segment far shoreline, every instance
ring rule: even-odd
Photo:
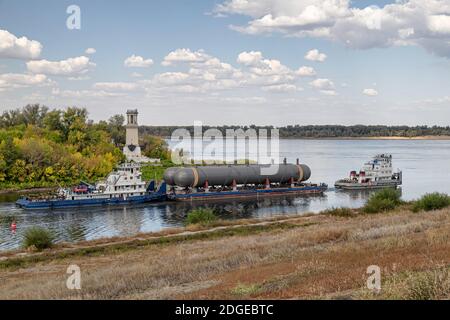
[[[297,138],[293,137],[284,137],[280,139],[287,139],[310,140],[450,140],[450,136],[416,136],[412,137],[396,136],[372,136],[370,137],[310,137],[312,138],[306,137],[301,137]]]
[[[375,136],[349,137],[345,136],[339,137],[280,137],[280,139],[287,140],[450,140],[450,136],[444,135],[440,136],[438,135],[436,136],[428,135],[426,136],[415,136],[411,137],[401,136]],[[159,138],[168,140],[172,138],[169,136],[158,136]]]

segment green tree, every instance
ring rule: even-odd
[[[14,140],[12,136],[8,136],[5,140],[1,142],[0,147],[0,155],[2,155],[7,167],[9,167],[20,157],[20,153],[19,149],[14,142]]]
[[[142,146],[143,154],[148,157],[153,158],[158,158],[162,160],[166,160],[170,159],[170,153],[167,144],[165,140],[159,137],[147,135],[143,135],[141,145]]]
[[[121,146],[125,144],[125,130],[124,126],[125,118],[123,115],[115,115],[111,117],[110,117],[108,121],[108,131],[110,134],[113,141],[116,146]]]
[[[41,106],[38,104],[29,104],[23,108],[21,112],[23,117],[24,124],[31,124],[35,125],[42,126],[43,122],[43,120],[45,117],[48,110],[49,109],[45,106]]]
[[[54,131],[62,131],[64,130],[64,126],[62,120],[62,114],[60,110],[54,110],[49,112],[48,112],[44,118],[43,121],[44,126],[49,130]]]
[[[8,175],[10,179],[14,181],[23,182],[26,180],[27,174],[26,162],[24,160],[18,159],[12,164],[12,165],[9,169]]]

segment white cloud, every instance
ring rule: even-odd
[[[171,52],[164,58],[163,65],[170,66],[180,63],[188,67],[188,71],[178,72],[168,72],[155,75],[151,81],[146,81],[148,87],[156,88],[159,90],[168,90],[176,92],[186,92],[190,93],[197,92],[209,93],[232,89],[238,90],[248,88],[274,92],[292,92],[302,90],[295,82],[303,76],[311,76],[315,75],[314,69],[309,67],[304,67],[297,70],[293,70],[283,64],[278,60],[265,58],[260,51],[255,51],[241,52],[238,56],[236,61],[241,67],[235,67],[230,64],[223,62],[219,59],[208,54],[202,50],[194,51],[182,47]]]
[[[145,59],[141,56],[137,56],[133,54],[133,55],[125,59],[124,64],[127,67],[138,67],[142,68],[149,67],[154,64],[152,59]]]
[[[299,68],[296,73],[300,76],[305,77],[311,77],[316,75],[316,70],[315,72],[314,68],[306,66],[303,66]]]
[[[278,60],[274,59],[265,59],[261,52],[249,51],[251,52],[243,52],[238,55],[237,62],[249,68],[243,72],[240,80],[242,84],[263,86],[268,85],[281,85],[292,84],[296,79],[297,74]]]
[[[396,1],[381,7],[372,5],[364,8],[353,7],[351,0],[304,0],[300,1],[282,0],[227,0],[215,7],[215,13],[244,15],[250,17],[248,24],[243,26],[231,26],[232,29],[249,34],[262,34],[279,33],[290,36],[324,38],[343,43],[347,47],[359,49],[380,48],[394,46],[417,45],[423,47],[427,50],[441,56],[450,57],[450,0],[408,0]]]
[[[0,58],[6,58],[23,59],[25,60],[30,59],[34,59],[38,58],[40,54],[42,49],[42,45],[37,41],[33,40],[29,40],[28,38],[24,37],[17,38],[16,36],[5,30],[0,30]]]
[[[319,78],[312,81],[310,83],[311,86],[317,89],[326,90],[330,90],[335,88],[334,84],[331,80],[323,78]]]
[[[367,95],[368,96],[376,96],[378,95],[378,91],[372,88],[368,88],[363,90],[363,94]]]
[[[96,65],[94,63],[90,62],[89,58],[85,56],[79,56],[81,57],[70,58],[65,60],[59,61],[38,60],[32,61],[27,62],[27,69],[34,73],[38,73],[51,75],[64,76],[75,76],[83,74],[88,72],[89,68]]]
[[[52,95],[57,97],[68,98],[74,98],[78,99],[89,98],[98,98],[119,97],[127,95],[125,94],[127,93],[122,93],[110,92],[99,90],[60,90],[59,88],[56,88],[52,89]]]
[[[96,49],[94,48],[89,48],[85,50],[85,53],[89,55],[94,54],[96,53]]]
[[[128,82],[98,82],[93,85],[94,89],[109,91],[134,91],[138,89],[138,85],[136,83]]]
[[[322,62],[327,58],[327,55],[323,53],[320,53],[317,49],[313,49],[309,51],[308,51],[305,56],[304,58],[311,61]]]
[[[320,90],[321,93],[326,95],[335,96],[337,94],[335,90]]]
[[[146,95],[164,95],[168,93],[180,93],[191,94],[200,93],[212,96],[224,91],[232,89],[237,91],[246,90],[255,94],[255,90],[261,90],[266,92],[291,93],[303,90],[297,82],[303,77],[315,76],[316,72],[313,68],[304,66],[294,70],[283,64],[279,60],[265,58],[261,52],[257,51],[241,52],[237,57],[237,63],[241,66],[234,66],[208,54],[202,50],[194,51],[187,49],[178,49],[169,53],[164,60],[166,64],[173,65],[182,63],[180,70],[155,74],[149,79],[142,78],[141,74],[134,73],[131,75],[140,79],[128,82],[97,82],[93,84],[91,90],[55,90],[56,95],[68,97],[76,97],[85,94],[93,97],[121,95],[127,92],[146,93]],[[45,61],[32,61],[27,65],[30,71],[52,74],[82,73],[71,75],[69,79],[83,79],[83,72],[75,68],[62,68],[62,62],[49,62]],[[323,91],[327,90],[326,86],[323,86]],[[90,64],[85,61],[84,65]]]
[[[263,58],[261,52],[249,51],[251,52],[243,52],[238,55],[237,62],[244,65],[249,66],[256,66],[260,63]]]
[[[205,54],[203,50],[193,51],[189,49],[183,48],[179,48],[174,51],[170,52],[164,59],[162,63],[163,66],[169,66],[178,63],[184,63],[203,62],[210,58],[210,55]]]
[[[76,76],[72,77],[68,77],[67,79],[71,81],[81,81],[88,80],[91,78],[88,76]]]
[[[176,85],[182,83],[186,83],[186,80],[188,80],[190,76],[186,73],[178,72],[165,72],[167,73],[163,73],[155,75],[154,79],[158,84],[167,85]]]
[[[138,78],[143,77],[143,75],[142,74],[137,72],[133,72],[132,74],[131,72],[131,77]]]
[[[297,86],[292,84],[282,84],[278,85],[274,85],[268,86],[261,88],[265,91],[267,91],[281,93],[297,91],[301,91],[302,90],[301,88],[297,88]]]
[[[34,86],[41,86],[53,84],[45,75],[41,74],[25,74],[9,73],[4,74],[0,74],[0,90],[4,90],[20,88]]]
[[[230,103],[245,104],[262,104],[267,102],[267,99],[263,97],[249,96],[251,97],[226,97],[220,100],[222,100]]]
[[[322,93],[326,95],[336,95],[335,87],[334,83],[330,80],[325,78],[320,78],[314,80],[310,82],[310,85],[314,88],[318,90]]]

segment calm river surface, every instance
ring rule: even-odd
[[[296,158],[311,167],[312,173],[311,182],[326,182],[331,188],[337,179],[347,176],[350,170],[359,168],[376,153],[392,153],[394,169],[399,168],[403,170],[402,196],[407,200],[416,198],[425,193],[436,191],[450,193],[450,141],[428,140],[280,140],[281,156],[287,158],[289,162],[295,162]],[[42,226],[53,231],[58,241],[80,241],[115,236],[127,236],[142,232],[158,231],[165,228],[181,226],[186,213],[193,207],[189,204],[161,203],[134,207],[96,208],[37,211],[25,211],[14,206],[17,195],[0,195],[0,250],[16,249],[22,241],[23,230],[34,225]],[[283,214],[301,214],[307,212],[317,212],[330,207],[357,207],[362,206],[370,193],[364,192],[337,192],[332,189],[323,196],[274,198],[258,201],[242,201],[202,204],[202,206],[214,207],[223,217],[229,219],[249,217],[265,217]],[[17,233],[14,235],[10,233],[8,218],[13,216],[17,221]]]

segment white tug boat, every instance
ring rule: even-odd
[[[388,154],[378,154],[374,158],[365,164],[358,174],[356,171],[351,171],[349,178],[342,179],[335,182],[335,186],[337,189],[358,190],[392,187],[396,188],[397,186],[402,184],[402,171],[393,172],[392,165],[392,155]]]
[[[60,188],[55,196],[48,198],[38,198],[22,197],[15,203],[20,207],[27,209],[41,209],[71,207],[80,207],[102,205],[135,204],[148,202],[165,200],[166,196],[166,186],[163,182],[157,189],[154,181],[147,182],[142,179],[141,166],[137,163],[123,163],[108,175],[105,180],[97,182],[95,186],[86,183],[82,183],[75,187],[71,188]]]

